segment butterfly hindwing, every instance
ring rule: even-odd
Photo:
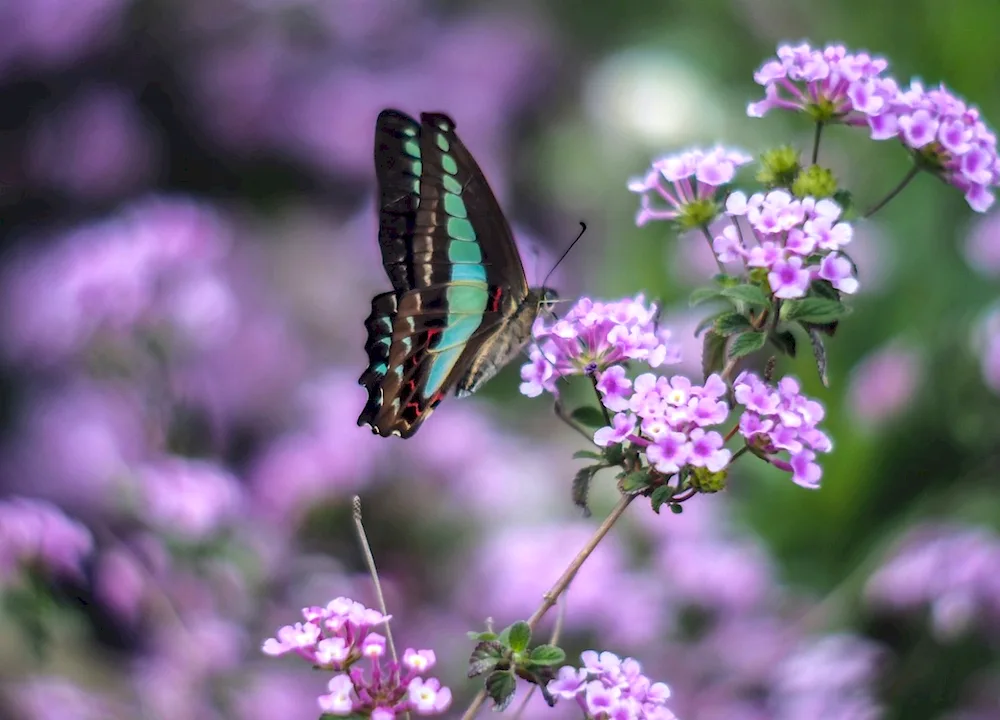
[[[376,125],[375,160],[380,195],[380,244],[384,265],[394,290],[375,297],[367,322],[369,367],[359,380],[369,391],[369,401],[358,420],[380,434],[411,435],[472,364],[479,349],[505,326],[505,313],[521,304],[529,292],[524,272],[509,226],[478,165],[456,135],[454,123],[445,114],[422,114],[420,123],[396,110],[382,111]]]

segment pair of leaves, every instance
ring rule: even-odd
[[[554,704],[554,700],[546,689],[547,684],[554,676],[553,666],[565,661],[565,652],[557,646],[549,644],[539,645],[529,650],[532,633],[529,625],[523,621],[517,621],[497,634],[490,631],[479,633],[470,633],[471,637],[479,641],[470,658],[468,674],[470,679],[486,673],[485,689],[494,702],[496,708],[499,712],[507,707],[513,698],[516,688],[516,678],[519,677],[539,686],[550,705]]]

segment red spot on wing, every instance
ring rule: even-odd
[[[498,286],[495,290],[490,300],[489,311],[494,312],[498,311],[500,303],[502,292],[502,288]]]

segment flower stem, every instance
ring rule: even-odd
[[[380,612],[386,617],[388,612],[381,586],[377,569],[369,541],[362,521],[361,502],[360,496],[354,495],[352,502],[355,527],[363,555],[371,575]],[[387,621],[385,627],[386,640],[394,663],[398,664],[398,658],[391,631]]]
[[[915,162],[897,186],[890,191],[885,197],[862,215],[863,218],[869,218],[886,205],[902,191],[909,183],[921,170],[920,166]]]
[[[559,418],[571,428],[583,436],[589,443],[593,443],[593,435],[575,421],[572,417],[568,415],[562,405],[561,401],[557,398],[554,405],[554,411]]]
[[[715,252],[713,244],[713,240],[708,225],[702,225],[701,228],[703,234],[714,259],[721,274],[726,275],[726,270],[724,265]]]
[[[814,142],[811,159],[811,164],[816,165],[818,161],[818,156],[821,137],[824,124],[822,121],[817,121],[814,136]]]
[[[526,623],[533,631],[540,621],[555,604],[568,587],[579,570],[613,526],[621,517],[629,505],[636,496],[628,495],[623,495],[617,504],[601,524],[590,539],[574,558],[556,582],[543,596],[543,601]],[[487,698],[486,689],[481,689],[474,698],[470,705],[463,715],[461,720],[473,720]]]

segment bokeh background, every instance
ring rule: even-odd
[[[633,223],[637,200],[624,187],[655,155],[719,140],[755,152],[781,141],[807,145],[812,131],[799,116],[745,117],[745,105],[762,94],[751,75],[781,41],[838,42],[884,54],[899,80],[945,81],[997,124],[1000,8],[993,0],[967,0],[944,11],[932,0],[859,0],[808,4],[791,0],[435,2],[428,0],[7,0],[0,3],[0,276],[0,393],[0,717],[313,719],[326,679],[291,658],[265,659],[259,644],[305,607],[345,594],[371,603],[372,594],[350,520],[350,497],[360,494],[399,642],[437,650],[439,676],[456,692],[455,717],[476,688],[464,678],[469,630],[526,617],[614,499],[613,479],[599,476],[589,521],[569,501],[580,438],[556,421],[547,402],[519,396],[517,367],[509,368],[474,399],[447,402],[411,441],[376,438],[354,424],[365,394],[355,383],[365,364],[363,321],[372,295],[388,287],[377,251],[372,145],[374,119],[381,107],[452,114],[516,227],[530,279],[542,276],[585,219],[591,229],[554,276],[563,296],[646,294],[662,300],[691,374],[700,366],[686,294],[713,271],[704,243]],[[926,176],[858,230],[853,246],[863,289],[831,344],[831,389],[823,389],[807,359],[781,365],[826,404],[834,443],[820,491],[804,491],[775,470],[744,462],[725,493],[687,502],[683,516],[657,516],[637,504],[576,580],[566,603],[563,643],[572,653],[594,647],[640,658],[648,674],[671,685],[679,718],[698,719],[1000,718],[1000,316],[992,313],[1000,264],[1000,214],[975,216],[957,191]],[[826,134],[821,157],[866,206],[894,185],[908,166],[901,149],[837,127]],[[546,709],[536,696],[524,717],[577,717],[568,708]]]

